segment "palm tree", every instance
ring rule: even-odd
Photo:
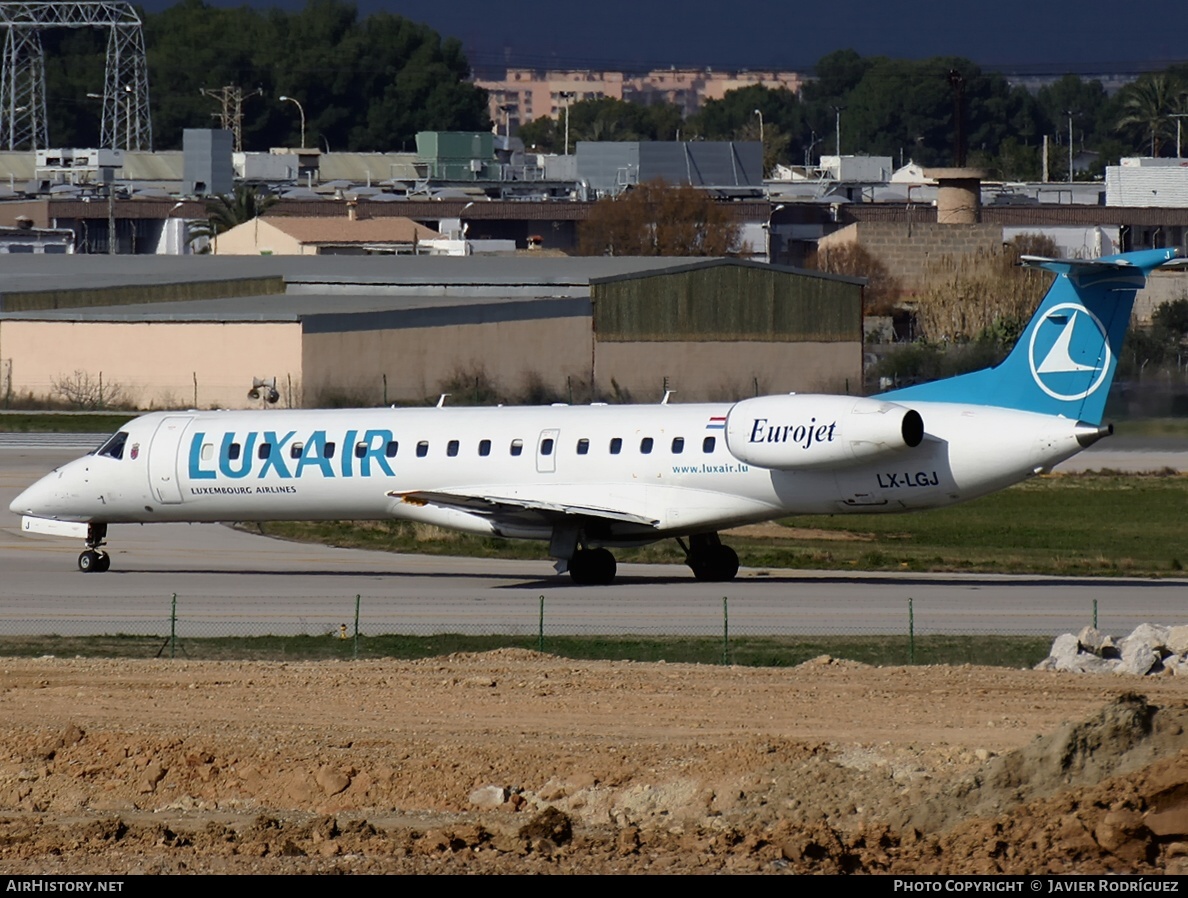
[[[200,252],[205,253],[210,251],[210,240],[238,225],[260,216],[270,207],[277,202],[278,196],[259,193],[255,187],[244,185],[235,186],[233,194],[209,197],[206,203],[207,218],[205,223],[199,223],[190,227],[187,232],[187,242],[191,243],[204,238],[208,241]]]
[[[1171,135],[1169,114],[1184,104],[1184,87],[1178,79],[1165,73],[1145,75],[1123,89],[1122,106],[1124,113],[1117,123],[1117,130],[1142,134],[1144,139],[1149,135],[1151,156],[1158,156],[1163,140]]]

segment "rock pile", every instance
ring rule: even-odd
[[[1109,673],[1141,676],[1163,674],[1188,676],[1188,626],[1168,627],[1144,623],[1134,629],[1130,635],[1118,640],[1092,627],[1086,627],[1078,635],[1062,634],[1055,639],[1048,657],[1036,666],[1036,670],[1054,670],[1084,673]]]

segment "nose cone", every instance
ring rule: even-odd
[[[66,521],[86,521],[102,507],[104,497],[92,495],[96,493],[90,484],[89,462],[85,459],[79,459],[56,469],[31,485],[16,497],[9,506],[13,513],[33,517]]]
[[[58,504],[59,492],[56,486],[60,473],[55,471],[32,484],[18,495],[10,504],[10,511],[19,515],[28,515],[38,517],[52,517]]]

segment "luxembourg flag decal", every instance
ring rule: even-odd
[[[726,416],[711,416],[706,426],[706,430],[724,430],[726,425]]]

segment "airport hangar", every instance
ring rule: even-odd
[[[115,396],[139,408],[261,407],[273,399],[281,407],[422,402],[477,378],[511,400],[658,401],[669,388],[681,402],[729,399],[774,392],[862,392],[862,280],[726,258],[552,257],[521,255],[486,257],[351,256],[279,257],[20,256],[7,258],[0,296],[0,404],[53,395],[65,386],[94,399],[101,384],[105,405]]]

